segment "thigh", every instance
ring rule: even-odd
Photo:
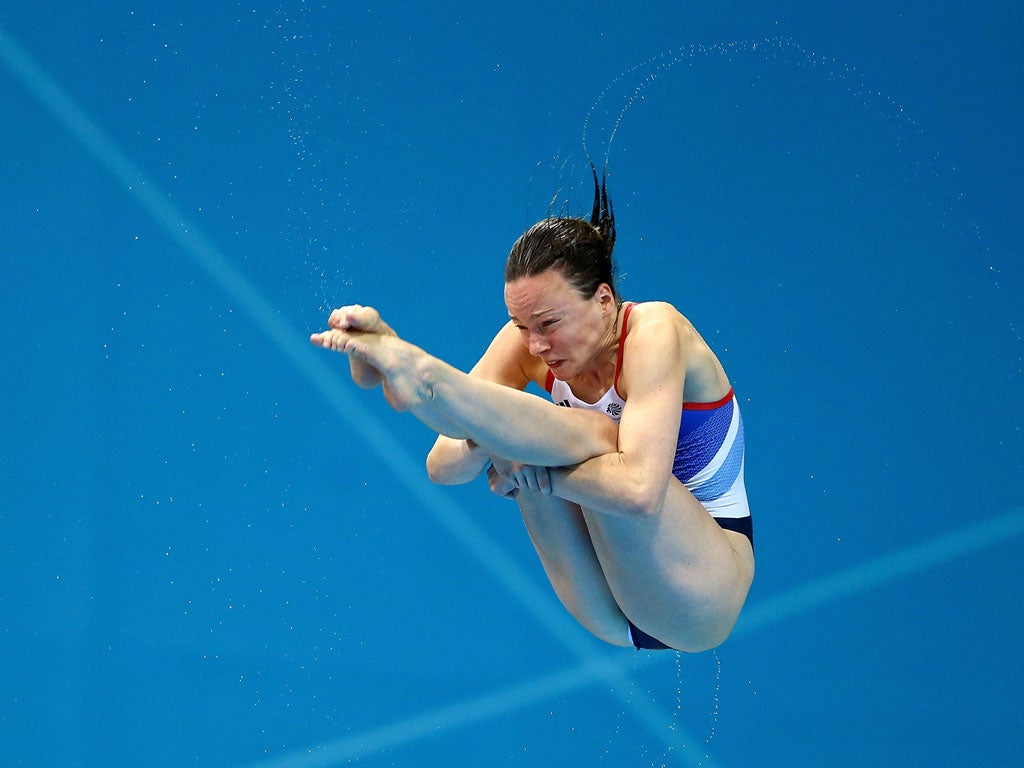
[[[699,650],[719,644],[732,628],[743,604],[753,576],[753,554],[747,539],[741,534],[723,530],[705,509],[680,482],[672,480],[660,513],[641,518],[612,516],[585,510],[584,514],[595,551],[614,597],[626,616],[645,632],[679,650]]]

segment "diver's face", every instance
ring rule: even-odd
[[[505,285],[505,301],[511,320],[519,330],[523,341],[532,356],[541,358],[558,379],[568,381],[587,369],[606,345],[609,317],[614,327],[615,307],[614,299],[607,285],[602,284],[592,298],[584,297],[569,283],[560,270],[552,269],[537,275],[520,278]]]

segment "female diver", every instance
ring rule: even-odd
[[[595,636],[614,645],[696,652],[720,645],[734,626],[754,576],[753,533],[743,480],[743,428],[735,395],[721,363],[690,322],[669,303],[625,303],[615,291],[612,256],[616,230],[604,184],[598,185],[595,171],[595,201],[592,219],[547,218],[519,237],[506,261],[504,297],[510,318],[468,375],[399,338],[373,308],[354,305],[332,311],[325,331],[310,336],[313,344],[348,354],[353,381],[366,388],[382,384],[385,398],[397,410],[407,410],[440,435],[426,460],[429,477],[440,484],[465,483],[486,472],[493,492],[517,499],[528,531],[553,588],[568,611]],[[554,403],[523,391],[530,381],[548,390]]]

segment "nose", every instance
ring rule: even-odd
[[[550,344],[547,339],[540,335],[531,333],[528,342],[528,349],[531,355],[535,356],[539,356],[550,349]]]

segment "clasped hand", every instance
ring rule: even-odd
[[[492,457],[490,466],[487,471],[488,483],[492,492],[504,498],[515,498],[520,490],[525,489],[538,492],[546,496],[552,493],[549,467],[526,465],[508,461],[499,457]]]

